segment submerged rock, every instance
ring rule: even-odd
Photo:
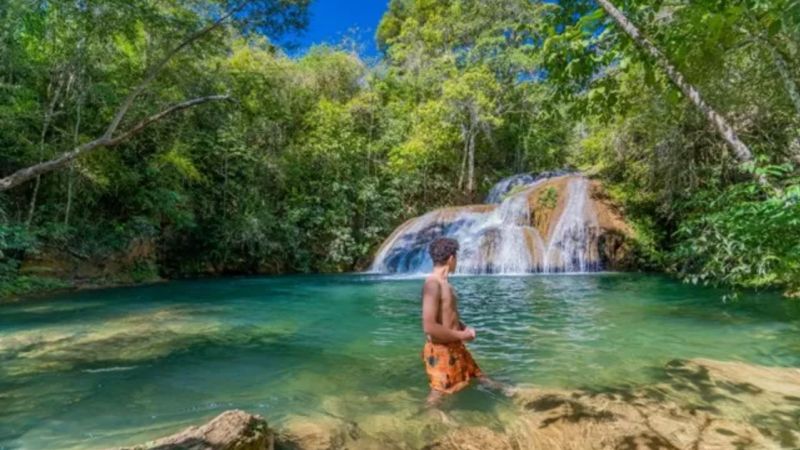
[[[151,360],[220,335],[223,328],[222,324],[201,314],[197,314],[196,309],[187,307],[165,307],[152,310],[111,317],[99,324],[93,322],[77,325],[70,323],[39,327],[15,333],[10,336],[0,336],[0,360],[5,361],[0,367],[0,375],[17,376],[48,371],[70,370],[76,367],[86,367],[101,369],[125,366],[135,366],[138,362]]]
[[[119,449],[123,450],[143,450],[147,449],[170,450],[272,450],[274,446],[274,434],[262,417],[250,414],[240,410],[231,410],[221,414],[204,425],[197,427],[191,427],[174,435],[134,447]]]
[[[511,432],[512,442],[519,448],[600,449],[721,449],[736,448],[771,449],[780,447],[752,425],[719,417],[710,412],[680,406],[670,401],[660,401],[639,393],[623,395],[562,391],[540,391],[521,394],[519,400],[525,412]]]
[[[308,418],[299,416],[294,416],[287,419],[278,437],[277,448],[281,450],[324,450],[345,448],[347,443],[358,439],[361,433],[357,425],[329,417]]]
[[[603,449],[762,449],[797,448],[800,440],[800,369],[767,367],[735,362],[723,362],[704,359],[671,361],[663,370],[664,381],[650,386],[634,389],[608,389],[600,391],[518,390],[514,400],[524,409],[517,423],[509,428],[513,448]]]
[[[465,427],[449,433],[440,439],[422,448],[425,450],[496,450],[517,449],[518,447],[513,444],[507,435],[493,430],[487,427],[480,426],[478,427]]]
[[[289,417],[274,438],[275,449],[314,450],[364,449],[491,450],[558,449],[565,450],[604,449],[629,450],[699,450],[800,448],[800,369],[756,366],[744,363],[695,359],[671,361],[662,368],[662,380],[655,384],[634,388],[587,390],[516,388],[512,397],[512,415],[500,424],[474,426],[436,419],[436,413],[398,420],[360,418],[358,423],[327,415]],[[208,424],[135,448],[240,449],[272,449],[273,435],[262,418],[233,410],[218,417]]]

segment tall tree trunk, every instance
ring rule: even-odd
[[[80,130],[82,115],[82,106],[85,99],[85,91],[83,83],[85,75],[84,69],[86,60],[86,55],[85,46],[86,38],[82,37],[78,42],[77,57],[74,62],[75,70],[74,70],[76,82],[76,119],[73,127],[72,146],[75,147],[79,145],[80,137]],[[66,201],[64,217],[64,227],[69,226],[70,217],[73,201],[75,177],[75,161],[68,163],[69,167],[67,175],[67,186]],[[89,19],[85,15],[84,19]]]
[[[800,167],[800,136],[798,136],[790,143],[789,147],[789,151],[792,159],[797,167]]]
[[[44,159],[44,151],[46,136],[61,93],[63,80],[62,79],[62,74],[58,74],[55,82],[51,81],[47,91],[53,88],[52,96],[47,108],[44,113],[42,127],[40,135],[40,140],[38,145],[39,155],[39,163],[41,164]],[[28,213],[25,224],[28,228],[32,223],[36,207],[39,189],[41,180],[38,174],[35,180],[34,188],[31,197],[29,205]]]
[[[684,77],[659,49],[645,37],[639,31],[609,0],[597,0],[597,2],[605,11],[639,46],[643,48],[668,75],[670,79],[695,105],[715,128],[741,162],[750,162],[753,158],[752,152],[739,138],[734,130],[723,116],[718,113],[705,102],[697,89],[686,81]]]
[[[795,109],[796,114],[795,121],[794,139],[790,142],[789,149],[790,155],[795,165],[800,166],[800,91],[788,68],[787,62],[772,44],[764,39],[764,44],[772,56],[775,66],[780,75],[790,99]]]
[[[475,188],[475,143],[475,139],[477,132],[473,130],[470,134],[469,138],[468,155],[468,168],[467,183],[466,190],[471,201],[473,196]]]
[[[68,227],[70,216],[73,195],[74,179],[74,163],[71,163],[69,167],[68,175],[67,192],[67,196],[65,210],[64,221],[64,225]]]
[[[461,190],[464,188],[464,183],[466,171],[468,155],[469,151],[469,136],[470,132],[466,126],[462,125],[462,136],[464,141],[464,145],[460,172],[459,174],[458,189]]]
[[[67,195],[65,210],[64,224],[65,226],[69,225],[70,214],[71,210],[73,196],[74,182],[74,167],[75,161],[69,163]],[[81,118],[82,94],[79,97],[76,114],[76,123],[73,130],[73,146],[77,146],[79,141],[79,133]]]
[[[742,27],[742,31],[753,39],[752,40],[766,49],[783,84],[786,92],[795,110],[795,125],[796,129],[794,130],[795,136],[790,142],[789,147],[789,155],[797,166],[800,166],[800,89],[792,74],[788,62],[782,53],[770,42],[768,37],[764,35],[758,23],[751,18],[748,21],[749,27]]]

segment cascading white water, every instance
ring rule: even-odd
[[[375,257],[371,270],[375,272],[421,272],[431,269],[432,263],[427,252],[427,246],[435,237],[446,236],[458,240],[460,244],[458,273],[527,273],[537,269],[533,253],[544,255],[543,242],[537,230],[529,225],[530,214],[526,192],[521,192],[508,198],[496,207],[488,206],[482,212],[466,208],[459,210],[446,209],[431,212],[405,224],[390,237]]]
[[[538,179],[530,174],[520,174],[502,179],[491,188],[485,200],[485,203],[492,204],[498,204],[502,202],[504,196],[513,189],[518,186],[524,186],[529,185]]]
[[[521,186],[529,187],[541,180],[572,174],[576,173],[572,171],[563,169],[562,170],[548,171],[540,173],[536,175],[526,173],[514,175],[503,179],[496,183],[490,190],[484,201],[487,204],[498,204],[514,189]]]
[[[526,273],[535,269],[534,259],[527,240],[527,235],[532,234],[538,238],[534,245],[541,242],[538,231],[530,226],[530,212],[526,193],[520,193],[506,199],[502,204],[491,213],[491,217],[484,224],[483,229],[490,230],[497,230],[497,236],[485,233],[481,245],[486,246],[494,246],[491,260],[481,266],[488,267],[492,273]],[[544,250],[543,246],[532,250],[540,255]],[[481,272],[479,265],[476,271]],[[469,270],[474,273],[476,270]]]
[[[583,272],[597,269],[596,264],[597,230],[598,226],[596,215],[589,200],[588,188],[589,184],[585,177],[572,178],[567,185],[567,197],[566,204],[551,234],[544,257],[543,266],[543,272],[568,271],[566,272]]]
[[[531,178],[534,180],[504,199],[500,204],[450,208],[433,211],[405,223],[390,236],[378,252],[371,267],[371,271],[382,273],[417,273],[431,270],[432,264],[428,252],[428,244],[437,237],[444,236],[456,239],[460,244],[458,273],[493,273],[512,274],[517,273],[595,270],[599,268],[596,256],[596,231],[597,221],[588,196],[588,180],[580,176],[570,174],[563,202],[563,211],[549,234],[550,238],[543,237],[532,224],[529,197],[549,176]],[[493,191],[496,197],[507,195],[507,191],[520,185],[503,179]]]

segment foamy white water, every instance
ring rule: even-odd
[[[596,251],[597,241],[597,216],[589,200],[588,185],[588,180],[582,177],[578,177],[570,180],[567,186],[567,202],[551,235],[545,254],[543,266],[543,272],[585,272],[589,270],[596,270],[600,267],[592,267],[594,258],[592,252]]]
[[[460,242],[458,274],[516,274],[538,272],[577,272],[601,270],[597,249],[597,218],[589,196],[589,181],[580,175],[569,175],[567,187],[560,195],[567,196],[559,203],[564,205],[547,236],[542,236],[537,228],[533,226],[529,197],[534,190],[550,178],[544,177],[528,177],[529,184],[520,184],[520,175],[502,180],[492,189],[492,198],[504,198],[499,204],[479,205],[435,210],[405,223],[390,236],[375,256],[370,271],[380,273],[420,273],[431,269],[432,262],[428,254],[428,245],[436,238],[442,236],[454,238]],[[513,189],[520,191],[508,196],[506,192]]]

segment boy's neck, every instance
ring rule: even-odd
[[[432,274],[438,278],[446,280],[447,279],[450,272],[449,267],[447,264],[439,266],[434,266],[433,271],[432,269]]]

